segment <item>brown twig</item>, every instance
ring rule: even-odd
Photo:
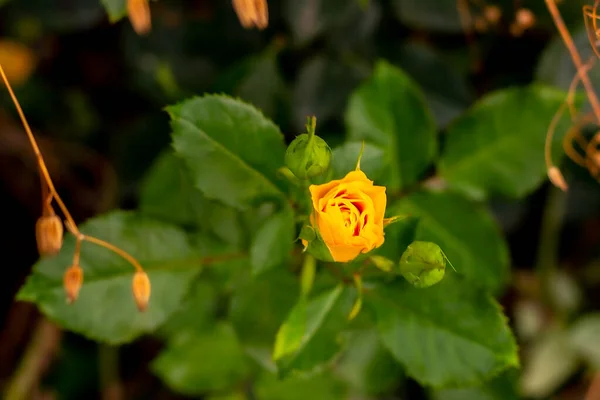
[[[555,2],[555,0],[545,0],[547,7],[556,26],[569,52],[583,86],[590,103],[598,124],[600,125],[600,103],[588,75],[579,53],[567,28]]]
[[[41,377],[48,365],[60,343],[61,335],[59,328],[43,317],[39,322],[35,330],[19,366],[8,385],[4,398],[6,400],[28,400],[32,391],[39,383]]]

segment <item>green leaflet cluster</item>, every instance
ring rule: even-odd
[[[355,167],[357,155],[364,141],[361,169],[378,184],[388,187],[388,216],[410,216],[389,226],[384,245],[373,253],[388,272],[369,264],[362,280],[362,311],[352,321],[347,318],[358,296],[347,267],[319,261],[308,278],[301,274],[302,246],[296,241],[301,225],[292,201],[301,196],[282,172],[286,143],[278,127],[252,106],[227,96],[205,95],[167,107],[172,126],[173,148],[158,158],[144,181],[137,211],[115,211],[83,223],[81,231],[108,239],[138,257],[152,281],[152,296],[147,313],[140,314],[131,300],[129,265],[101,248],[89,247],[81,261],[86,277],[80,299],[73,305],[65,304],[61,279],[74,243],[70,237],[57,257],[38,261],[17,299],[36,303],[45,315],[67,329],[98,341],[116,344],[131,342],[142,335],[153,334],[163,339],[166,346],[152,363],[153,372],[174,390],[189,395],[207,395],[210,399],[235,398],[242,383],[250,384],[255,399],[266,400],[318,399],[346,399],[349,392],[370,395],[390,392],[408,375],[434,390],[440,396],[493,391],[510,377],[503,372],[519,366],[517,347],[505,316],[493,296],[500,294],[509,278],[509,251],[498,226],[483,200],[494,194],[520,198],[535,189],[545,178],[542,150],[546,125],[564,97],[563,93],[540,85],[498,91],[483,99],[448,126],[443,148],[438,142],[436,125],[419,88],[399,69],[384,61],[378,63],[372,76],[353,93],[346,110],[347,141],[332,149],[331,178],[339,178]],[[434,243],[454,265],[439,283],[421,288],[409,285],[397,263],[412,242]],[[310,280],[310,291],[301,289],[305,278]]]

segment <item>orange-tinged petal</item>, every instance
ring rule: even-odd
[[[362,249],[359,247],[355,247],[344,245],[340,245],[330,244],[332,245],[326,243],[328,247],[334,261],[339,262],[347,262],[352,260],[356,258],[360,254]]]

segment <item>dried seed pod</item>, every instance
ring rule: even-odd
[[[151,284],[149,279],[146,273],[142,271],[137,271],[134,276],[132,283],[132,289],[135,301],[137,306],[140,311],[145,311],[148,305],[151,292]]]
[[[251,28],[255,26],[260,30],[265,29],[268,25],[268,5],[266,0],[233,0],[232,3],[235,11],[240,21],[241,25],[245,28]]]
[[[535,16],[531,10],[524,8],[522,8],[517,11],[515,19],[518,25],[524,30],[531,28],[535,24],[536,20]]]
[[[148,0],[127,0],[128,17],[134,29],[138,35],[144,35],[150,32],[151,28],[151,15]]]
[[[498,23],[501,17],[501,11],[499,7],[494,5],[487,5],[484,9],[483,13],[486,20],[490,23],[494,25]]]
[[[564,191],[568,191],[568,186],[562,174],[558,168],[554,166],[553,166],[548,169],[547,173],[550,180],[554,185]]]
[[[83,271],[79,265],[75,264],[68,268],[64,275],[64,285],[65,291],[67,295],[67,299],[68,303],[73,303],[77,298],[83,282]]]
[[[61,249],[63,241],[63,227],[61,219],[56,215],[47,215],[39,218],[36,224],[36,238],[38,251],[41,256],[52,256],[57,254]]]

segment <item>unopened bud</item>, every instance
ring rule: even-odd
[[[568,186],[562,174],[558,168],[554,166],[553,166],[548,169],[547,173],[550,180],[554,185],[564,191],[568,191]]]
[[[305,179],[318,176],[326,172],[329,167],[331,159],[331,150],[326,142],[321,138],[313,134],[312,138],[307,134],[301,134],[294,139],[288,147],[285,156],[285,162],[288,168],[300,179]]]
[[[61,249],[63,242],[63,227],[61,219],[56,215],[51,215],[47,216],[43,216],[39,218],[36,224],[36,238],[38,251],[41,256],[49,256],[56,255]]]
[[[441,249],[437,244],[430,242],[416,241],[411,243],[401,257],[399,264],[400,271],[404,278],[413,285],[419,288],[425,288],[433,285],[442,280],[445,274],[446,262],[446,258]]]
[[[240,21],[241,25],[245,28],[251,28],[255,25],[259,30],[265,29],[268,25],[268,9],[267,0],[233,0],[233,7]]]
[[[136,33],[140,35],[144,35],[148,33],[151,29],[151,19],[150,8],[147,0],[127,0],[128,17]]]
[[[145,311],[148,305],[151,292],[151,286],[150,281],[146,273],[142,271],[137,271],[134,276],[132,283],[132,289],[135,301],[139,311]]]
[[[71,266],[67,270],[64,275],[64,286],[67,297],[68,303],[73,303],[77,298],[83,282],[83,271],[80,266],[76,264]]]

